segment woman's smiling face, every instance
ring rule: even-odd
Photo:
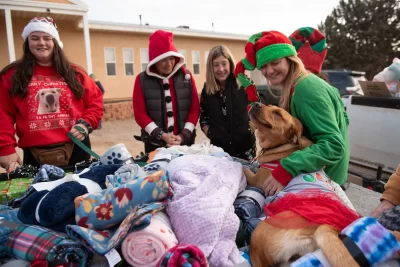
[[[262,66],[260,70],[265,78],[270,81],[271,85],[280,85],[286,78],[288,74],[289,70],[289,63],[287,59],[285,58],[281,58],[276,60],[275,60],[266,64]]]

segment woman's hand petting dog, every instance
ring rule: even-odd
[[[284,189],[285,186],[278,182],[271,174],[264,183],[263,187],[264,191],[267,196],[271,196],[279,192]]]
[[[377,217],[383,213],[385,211],[395,207],[396,206],[392,203],[386,200],[384,200],[371,212],[370,216],[373,217]]]
[[[78,124],[74,125],[70,131],[72,135],[74,135],[78,140],[83,141],[86,137],[88,134],[88,130],[85,125],[81,124]],[[85,132],[86,134],[81,133],[78,129],[75,128],[75,126],[78,126],[85,130]]]

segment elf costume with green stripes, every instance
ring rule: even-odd
[[[304,72],[298,78],[292,89],[289,112],[303,123],[305,136],[315,143],[307,148],[293,153],[280,161],[281,165],[272,172],[272,176],[284,186],[293,178],[301,173],[315,172],[325,167],[325,171],[332,180],[341,185],[346,182],[349,158],[349,149],[347,133],[348,118],[337,89],[331,86],[316,76],[308,72]],[[244,75],[245,70],[261,69],[263,65],[278,59],[291,56],[297,56],[296,50],[289,38],[277,31],[269,32],[262,32],[251,36],[245,47],[246,57],[237,64],[235,74],[241,84],[245,87],[249,100],[254,102],[258,101],[258,95],[253,82]]]

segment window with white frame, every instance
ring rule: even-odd
[[[186,50],[178,50],[178,52],[184,56],[184,66],[186,69],[186,64],[187,62],[186,57],[187,59]]]
[[[200,51],[192,51],[192,58],[193,70],[193,74],[200,74]]]
[[[133,76],[134,74],[134,62],[133,49],[131,48],[124,48],[123,51],[123,55],[125,74],[127,76]]]
[[[105,47],[104,50],[105,55],[106,71],[106,75],[109,76],[115,76],[116,74],[116,61],[115,48]]]
[[[141,67],[142,71],[145,71],[148,63],[149,63],[148,48],[142,48],[140,49],[140,53]]]
[[[207,64],[208,54],[209,56],[209,52],[207,49],[205,52],[204,50],[204,55],[205,61],[204,59],[205,64]]]

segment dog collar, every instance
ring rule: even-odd
[[[350,254],[359,265],[359,266],[368,267],[371,265],[365,256],[362,251],[352,239],[345,235],[340,235],[340,237],[345,247],[346,247]]]

